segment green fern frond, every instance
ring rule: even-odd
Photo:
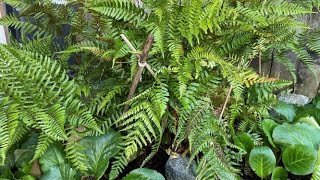
[[[38,138],[38,143],[36,149],[35,154],[32,160],[33,161],[37,159],[43,155],[46,151],[48,148],[54,141],[44,133],[41,133]]]
[[[62,141],[67,139],[64,128],[65,118],[65,110],[57,105],[56,106],[50,107],[45,111],[39,109],[35,109],[35,113],[36,112],[34,116],[36,121],[43,132],[49,137],[54,140],[58,140]]]
[[[101,130],[93,117],[91,112],[86,109],[81,101],[73,96],[76,88],[74,82],[69,80],[65,73],[57,63],[45,56],[23,50],[17,49],[2,44],[0,48],[1,59],[0,57],[1,76],[0,83],[0,91],[1,99],[8,99],[4,101],[10,104],[1,104],[2,111],[4,106],[13,107],[19,112],[17,121],[13,115],[9,117],[5,124],[0,124],[3,129],[3,139],[0,139],[0,144],[4,144],[4,149],[0,151],[2,154],[1,161],[7,148],[21,138],[22,134],[26,132],[26,128],[41,130],[34,158],[33,160],[39,158],[53,141],[70,141],[70,136],[67,136],[65,127],[72,124],[72,128],[83,127],[100,132]],[[75,157],[70,154],[77,150],[71,148],[78,148],[72,142],[68,149],[70,157]],[[7,126],[12,122],[11,127],[15,127],[16,130],[22,130],[14,135]],[[75,162],[73,164],[80,169],[83,167]],[[26,126],[24,129],[20,126]]]
[[[145,12],[136,6],[133,2],[134,1],[120,0],[111,0],[107,2],[99,0],[97,1],[88,1],[85,6],[89,9],[115,19],[117,20],[132,21],[139,21],[145,17]]]
[[[101,43],[97,43],[92,41],[83,41],[79,43],[70,47],[67,49],[59,53],[66,53],[68,54],[82,52],[89,52],[97,56],[98,57],[103,58],[107,48],[106,49],[106,45]]]
[[[190,147],[191,153],[191,160],[195,158],[196,156],[200,156],[200,160],[197,170],[197,179],[238,179],[238,170],[232,167],[230,160],[226,159],[223,151],[221,147],[220,142],[217,142],[219,138],[223,137],[226,133],[220,130],[219,126],[215,118],[210,115],[208,115],[203,118],[201,123],[192,130],[189,136]],[[224,142],[228,144],[230,142]],[[202,156],[199,155],[202,153]]]
[[[288,1],[282,1],[272,0],[262,4],[262,8],[259,11],[265,15],[271,14],[284,15],[288,16],[291,15],[299,15],[304,14],[311,13],[310,9],[308,9],[304,7],[294,3],[286,2]]]
[[[311,56],[304,48],[300,47],[293,47],[292,49],[295,54],[296,54],[299,59],[300,60],[304,63],[307,68],[313,72],[314,72],[313,58]]]
[[[287,69],[290,73],[292,77],[294,82],[298,81],[297,80],[296,74],[296,70],[295,66],[289,58],[284,56],[276,56],[275,58],[277,61],[278,62],[286,67]]]
[[[12,14],[8,14],[10,15],[5,16],[0,19],[0,24],[6,26],[11,26],[22,31],[27,34],[31,33],[35,33],[41,35],[45,34],[46,32],[39,27],[35,25],[30,23],[31,22],[23,22],[19,20],[19,18]]]
[[[16,132],[17,129],[19,125],[19,115],[18,108],[14,104],[12,105],[1,109],[3,109],[0,113],[0,145],[1,143],[0,150],[0,164],[4,164],[6,158],[6,154],[11,145],[18,139],[12,139],[11,137],[15,134],[21,134],[24,132]]]
[[[109,175],[109,179],[112,180],[116,179],[127,165],[128,165],[128,161],[124,154],[119,154],[121,155],[116,156],[114,161],[113,162],[111,169],[112,169]]]
[[[118,119],[115,123],[119,128],[120,126],[122,132],[126,132],[126,135],[122,138],[124,139],[123,146],[122,150],[116,159],[118,159],[112,164],[112,169],[110,174],[110,178],[113,179],[120,173],[127,164],[122,163],[127,163],[128,159],[141,148],[148,145],[148,143],[152,143],[156,142],[157,145],[161,140],[163,130],[160,121],[165,112],[167,107],[168,97],[169,93],[168,92],[167,86],[163,84],[155,85],[155,88],[148,90],[141,95],[138,95],[137,97],[130,101],[130,104],[134,105]]]
[[[87,171],[86,160],[86,155],[82,153],[84,151],[80,151],[84,148],[77,142],[82,138],[76,130],[70,130],[68,133],[68,138],[66,144],[65,150],[66,154],[66,158],[70,161],[71,165],[76,169],[82,171],[80,172],[84,172]]]

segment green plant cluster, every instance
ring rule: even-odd
[[[318,139],[295,139],[298,133],[304,134],[298,138],[315,137],[318,132],[318,117],[313,114],[297,116],[282,113],[288,120],[273,118],[269,113],[270,109],[279,107],[275,92],[288,87],[296,81],[294,64],[285,56],[289,52],[294,52],[306,66],[313,70],[313,60],[310,53],[320,53],[318,30],[308,34],[309,27],[298,19],[317,12],[319,1],[251,0],[142,0],[72,0],[57,4],[50,0],[2,0],[19,10],[19,14],[11,14],[0,19],[0,24],[18,29],[22,35],[20,39],[11,38],[9,45],[0,45],[0,179],[32,179],[36,176],[46,179],[62,179],[99,178],[114,179],[124,176],[124,169],[142,153],[147,157],[139,165],[144,166],[162,147],[172,156],[178,153],[186,154],[198,162],[197,179],[240,179],[248,174],[240,169],[250,167],[260,177],[267,177],[271,172],[274,177],[284,177],[287,171],[296,175],[310,174],[320,163],[317,159]],[[295,78],[293,82],[265,76],[251,67],[252,62],[269,61],[273,59],[285,65]],[[142,169],[133,170],[125,179],[163,177],[152,170]],[[279,164],[277,152],[282,152],[283,167],[274,167]],[[295,161],[307,162],[303,169]],[[43,173],[35,174],[33,169],[39,169]],[[317,167],[313,176],[320,175]],[[310,107],[298,107],[308,111]],[[296,159],[289,158],[299,153]],[[297,117],[299,122],[294,123]]]
[[[280,102],[273,108],[277,112],[272,118],[274,119],[264,119],[262,122],[262,127],[266,140],[265,146],[255,147],[253,142],[247,134],[240,134],[236,136],[236,144],[243,147],[244,150],[249,153],[248,161],[250,166],[260,178],[264,178],[272,174],[272,179],[287,179],[288,173],[301,176],[306,175],[313,174],[311,179],[319,179],[319,157],[317,152],[319,148],[320,140],[318,136],[320,132],[319,119],[320,100],[319,102],[319,96],[310,104],[305,106],[299,107]]]

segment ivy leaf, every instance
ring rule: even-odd
[[[234,137],[234,141],[235,145],[239,147],[248,153],[250,153],[250,152],[254,146],[253,140],[252,139],[248,134],[244,133],[241,133],[235,136]]]
[[[138,180],[136,179],[143,180],[165,180],[164,176],[156,171],[154,170],[143,168],[139,168],[130,172],[123,180]]]
[[[32,159],[34,155],[35,150],[31,148],[29,149],[17,149],[14,151],[15,161],[17,167],[22,167],[27,164],[32,165],[30,162]]]
[[[320,130],[308,124],[304,123],[300,123],[290,124],[286,123],[281,125],[280,125],[275,128],[274,129],[272,136],[275,143],[283,150],[287,147],[293,144],[301,144],[306,145],[310,147],[315,147],[313,148],[317,149],[319,144],[320,144],[320,138],[319,133],[320,135]]]
[[[32,165],[30,162],[32,159],[34,155],[36,147],[38,143],[38,135],[32,135],[30,138],[21,145],[21,149],[16,149],[14,152],[14,154],[16,166],[21,167],[25,166],[27,164]]]
[[[268,139],[268,140],[273,147],[276,148],[276,146],[272,138],[272,133],[275,127],[279,126],[278,125],[276,122],[270,119],[267,119],[263,120],[262,124],[262,128]]]
[[[13,147],[9,149],[6,155],[5,163],[1,165],[0,163],[0,179],[3,178],[4,178],[8,175],[11,175],[12,174],[10,169],[12,169],[15,165],[14,153],[13,148],[15,147]]]
[[[75,175],[76,175],[76,171],[75,171],[71,168],[69,164],[63,164],[59,166],[54,166],[49,169],[42,177],[41,180],[76,180]]]
[[[282,167],[277,167],[273,170],[271,180],[287,180],[288,173],[287,173],[286,169],[285,169]]]
[[[75,180],[76,171],[72,169],[65,159],[65,155],[63,152],[62,146],[61,145],[56,143],[49,146],[48,150],[45,153],[39,160],[39,162],[41,165],[41,169],[44,173],[44,174],[41,178],[41,180],[53,180],[51,179],[58,180]]]
[[[293,174],[298,175],[307,175],[313,172],[314,166],[317,158],[317,154],[316,150],[311,147],[305,145],[299,144],[295,144],[290,146],[285,149],[282,155],[282,160],[286,169]]]
[[[6,180],[9,179],[7,180],[15,179],[14,175],[10,169],[5,169],[7,170],[1,171],[0,178],[2,180]]]
[[[261,146],[263,147],[256,147],[251,150],[249,158],[249,164],[250,166],[253,170],[259,177],[263,178],[267,176],[272,173],[272,172],[275,167],[276,163],[276,159],[274,154],[270,148],[266,146]]]
[[[62,149],[61,145],[56,144],[52,144],[45,153],[39,160],[39,162],[41,165],[41,170],[45,173],[49,171],[53,167],[57,166],[57,167],[66,163],[65,156]]]
[[[109,130],[106,134],[99,136],[89,136],[82,139],[78,142],[83,146],[83,152],[86,156],[88,171],[89,174],[94,176],[96,179],[100,179],[103,175],[109,165],[109,159],[116,155],[119,151],[118,145],[122,142],[119,133],[116,132],[112,130]]]
[[[296,114],[295,113],[295,109],[293,105],[282,102],[279,102],[274,108],[275,111],[281,115],[282,115],[290,122],[292,122],[293,121]]]

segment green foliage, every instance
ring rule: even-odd
[[[295,109],[293,105],[282,102],[279,102],[274,108],[275,111],[286,118],[287,121],[291,122],[293,121],[296,114],[295,113]]]
[[[307,117],[303,117],[298,120],[299,122],[306,123],[310,125],[319,129],[320,129],[320,126],[319,125],[314,118],[315,117],[309,116]]]
[[[123,180],[137,180],[135,179],[144,180],[165,180],[165,178],[159,173],[154,170],[143,168],[139,168],[130,172]]]
[[[317,134],[319,134],[319,125],[316,121],[313,116],[312,110],[314,109],[313,105],[307,105],[302,109],[307,109],[309,110],[302,113],[296,115],[299,116],[293,119],[298,122],[294,122],[291,124],[278,119],[276,121],[284,124],[279,124],[274,121],[270,119],[263,120],[262,126],[263,130],[269,141],[272,146],[277,150],[277,146],[283,151],[281,158],[285,168],[287,171],[295,175],[307,175],[313,172],[315,165],[317,157],[317,152],[320,142]],[[276,172],[278,179],[281,178],[280,176],[287,174],[284,169],[284,173]],[[295,109],[291,112],[295,112],[296,107],[289,107],[293,109]],[[284,105],[281,107],[287,107],[289,106]],[[284,176],[283,179],[287,179]]]
[[[248,153],[251,151],[254,146],[253,140],[252,139],[248,134],[242,133],[240,134],[239,134],[235,136],[234,137],[234,141],[235,145],[241,148]]]
[[[277,167],[273,170],[271,180],[287,180],[288,173],[287,172],[283,167]]]
[[[309,53],[320,53],[319,40],[317,32],[307,33],[308,26],[299,21],[298,17],[312,13],[313,2],[302,2],[278,0],[265,1],[251,0],[247,1],[205,0],[144,0],[142,4],[127,0],[78,0],[68,1],[66,5],[55,4],[50,0],[3,0],[8,4],[20,10],[18,15],[11,14],[0,19],[0,24],[12,27],[21,31],[22,36],[20,40],[11,39],[11,45],[0,45],[0,162],[10,169],[16,166],[28,169],[26,162],[39,159],[53,165],[50,169],[43,162],[41,167],[45,174],[42,179],[79,179],[78,175],[89,175],[101,178],[112,160],[108,179],[116,179],[136,156],[141,153],[150,152],[141,164],[145,165],[158,151],[159,147],[169,149],[175,153],[182,149],[198,162],[198,179],[239,179],[241,172],[238,167],[246,160],[248,154],[254,154],[259,145],[266,145],[263,141],[264,132],[272,145],[282,147],[293,144],[291,137],[297,135],[285,126],[298,127],[311,134],[319,132],[304,124],[280,125],[266,119],[270,118],[268,111],[278,103],[274,91],[283,89],[292,83],[272,77],[264,77],[255,72],[251,67],[252,62],[262,58],[263,61],[276,60],[287,67],[293,75],[296,67],[286,59],[287,52],[293,52],[312,70],[312,59]],[[132,52],[120,38],[120,34],[125,34],[136,49],[142,49],[146,37],[151,33],[155,38],[147,58],[147,62],[156,74],[151,76],[148,71],[144,71],[133,99],[127,99],[131,82],[138,68],[137,57],[142,52]],[[297,111],[294,119],[294,108],[287,106],[277,106],[276,111],[286,117],[290,123],[305,117],[309,110]],[[19,147],[27,134],[35,135],[36,143],[24,147]],[[7,165],[11,149],[16,150],[17,165]],[[265,170],[253,168],[262,178],[272,173],[272,169]],[[130,176],[141,176],[145,170],[141,169],[133,172]],[[168,144],[162,143],[164,135],[169,136]],[[308,115],[319,121],[316,112]],[[10,178],[14,176],[10,170],[5,172]],[[27,151],[27,147],[33,147],[34,153]],[[298,138],[305,138],[306,134],[300,133]],[[284,130],[289,132],[288,137],[284,137]],[[46,154],[56,158],[50,160]],[[221,113],[225,100],[227,104]],[[315,148],[318,144],[310,142]],[[111,127],[117,132],[110,132]],[[122,109],[128,107],[127,111]]]
[[[300,144],[308,146],[314,149],[318,149],[319,143],[320,145],[320,139],[318,135],[320,131],[320,130],[316,128],[305,123],[301,123],[291,124],[285,123],[274,128],[272,136],[274,140],[275,143],[283,150],[287,147],[294,144]]]
[[[276,146],[272,138],[272,134],[274,130],[275,126],[276,128],[278,124],[274,121],[271,119],[264,119],[262,123],[262,129],[265,134],[267,137],[270,144],[275,148],[276,148]]]
[[[25,135],[28,129],[33,128],[39,130],[41,134],[38,141],[38,145],[33,159],[36,159],[44,154],[49,145],[54,141],[63,141],[72,139],[69,132],[80,126],[100,132],[99,127],[90,113],[76,97],[74,97],[75,85],[72,81],[69,81],[65,73],[57,63],[52,61],[48,57],[3,45],[0,48],[0,53],[3,55],[0,61],[1,71],[1,90],[0,90],[2,101],[1,105],[2,111],[1,121],[2,133],[0,141],[4,143],[0,149],[2,163],[4,162],[6,153],[8,149]],[[73,159],[72,153],[67,158]],[[81,165],[78,163],[77,167],[81,170]],[[65,130],[66,126],[70,130]]]
[[[250,151],[249,162],[250,166],[255,172],[259,177],[263,178],[267,176],[272,173],[273,169],[275,168],[276,162],[276,158],[274,154],[270,148],[266,146],[261,146],[263,147],[257,147],[253,148],[251,152]]]
[[[60,145],[51,145],[51,146],[41,158],[39,161],[42,166],[41,165],[41,169],[45,172],[49,171],[52,168],[50,167],[58,166],[62,164],[66,163],[65,156],[63,153],[63,150],[62,150]]]
[[[320,168],[320,157],[319,159],[320,155],[320,150],[318,150],[317,155],[317,159],[315,164],[314,171],[312,175],[312,178],[310,179],[315,180],[320,178],[320,170],[319,172]]]
[[[194,128],[188,138],[190,143],[191,159],[193,159],[201,153],[205,154],[201,158],[197,170],[199,180],[200,179],[217,179],[215,178],[224,179],[239,179],[237,174],[238,170],[231,165],[236,163],[240,161],[239,157],[246,153],[239,147],[229,142],[226,137],[227,137],[226,132],[222,131],[221,128],[213,116],[205,116],[196,128]],[[226,151],[228,156],[224,156],[224,152],[223,147]],[[236,148],[239,152],[235,151]],[[206,128],[210,126],[212,128]]]
[[[110,158],[111,158],[116,155],[119,151],[118,147],[121,142],[120,135],[112,130],[108,130],[104,135],[98,136],[89,136],[85,137],[78,142],[82,146],[83,152],[86,156],[85,160],[87,161],[85,163],[88,168],[87,173],[97,179],[101,178],[108,167]]]
[[[71,180],[75,180],[76,171],[70,167],[70,164],[68,164],[62,149],[60,145],[54,144],[56,145],[51,145],[51,146],[40,159],[39,161],[41,165],[41,170],[42,170],[44,174],[41,178],[42,179],[46,180],[53,179],[66,180],[64,179]]]
[[[316,151],[312,147],[300,144],[295,144],[288,146],[283,152],[282,156],[282,160],[286,169],[290,172],[296,175],[306,175],[312,173],[317,158],[317,154]]]
[[[41,180],[48,180],[52,179],[61,180],[74,180],[77,178],[73,177],[77,174],[76,173],[72,168],[71,170],[70,165],[64,164],[63,165],[51,167],[50,170],[45,173],[41,178]]]

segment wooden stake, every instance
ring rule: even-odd
[[[222,119],[224,112],[226,108],[228,102],[230,98],[233,87],[231,84],[230,87],[229,87],[227,95],[223,106],[222,110],[220,114],[220,117],[218,118]]]
[[[263,53],[259,52],[259,75],[263,74],[262,73],[262,54]]]
[[[127,99],[127,101],[131,100],[133,97],[136,91],[136,89],[140,81],[143,70],[146,65],[146,61],[148,57],[149,50],[150,50],[153,43],[154,38],[153,35],[149,34],[146,41],[144,45],[144,47],[141,53],[141,54],[138,55],[139,59],[138,64],[138,69],[136,73],[132,82],[131,89],[130,87],[129,93]],[[128,111],[129,107],[129,105],[126,105],[124,109],[124,111]],[[132,45],[132,44],[128,41],[131,45]],[[133,48],[134,50],[134,47],[132,46]]]

